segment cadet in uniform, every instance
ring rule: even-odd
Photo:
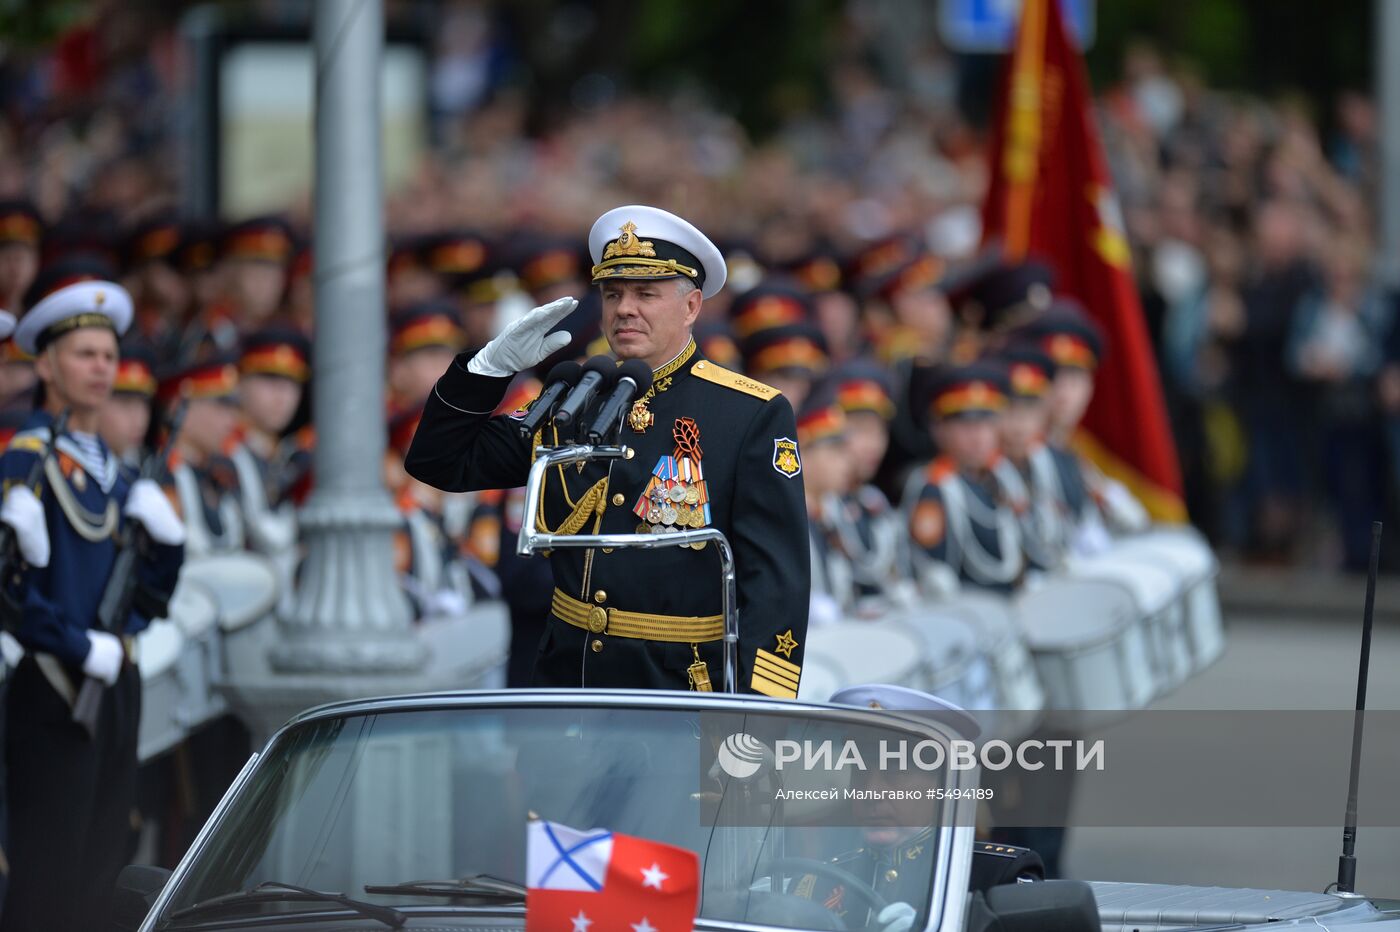
[[[931,385],[929,407],[937,443],[943,454],[910,477],[903,502],[913,544],[913,558],[919,584],[933,593],[948,588],[947,569],[962,583],[1007,594],[1020,582],[1023,562],[1016,517],[992,470],[999,455],[997,419],[1008,404],[1003,374],[995,367],[979,363],[945,369]]]
[[[423,302],[393,315],[390,321],[389,358],[388,374],[390,401],[395,409],[419,408],[426,400],[439,376],[465,346],[465,335],[459,323],[456,305],[449,300],[440,298]]]
[[[43,226],[38,213],[32,203],[24,200],[0,201],[0,307],[18,309],[39,270],[39,249],[43,234]]]
[[[112,394],[103,408],[100,419],[100,434],[115,456],[125,465],[139,471],[145,454],[147,437],[150,432],[153,401],[157,386],[154,374],[155,358],[148,346],[138,339],[128,338],[122,342]]]
[[[872,483],[885,456],[889,441],[889,423],[894,414],[893,384],[886,370],[871,360],[857,359],[840,366],[830,379],[837,405],[845,412],[847,445],[852,465],[852,483],[836,516],[836,527],[852,565],[856,601],[867,600],[872,607],[905,600],[910,596],[911,573],[906,529],[900,515],[882,491]]]
[[[809,568],[801,461],[792,409],[776,390],[703,359],[690,335],[703,300],[719,291],[727,275],[721,254],[701,232],[671,213],[632,205],[607,212],[589,234],[593,281],[602,285],[604,332],[618,357],[646,360],[654,369],[654,383],[625,416],[620,440],[636,451],[633,459],[557,469],[549,477],[540,514],[526,517],[557,533],[632,533],[712,526],[724,532],[735,551],[740,629],[738,689],[788,697],[796,696],[805,634]],[[699,547],[616,551],[561,549],[550,555],[556,586],[551,613],[535,664],[535,684],[601,687],[721,688],[721,595],[717,556],[704,544]],[[517,487],[524,484],[536,444],[566,441],[552,425],[525,441],[509,417],[490,417],[513,377],[568,343],[569,334],[548,332],[575,308],[574,300],[563,299],[527,313],[471,358],[459,357],[438,382],[405,463],[410,474],[446,490]]]
[[[225,451],[238,425],[238,379],[237,358],[230,354],[217,353],[167,376],[160,384],[159,398],[165,411],[170,411],[183,397],[188,403],[185,419],[169,464],[175,497],[188,532],[188,551],[191,556],[242,550],[246,539],[244,518],[239,503],[237,472]]]
[[[804,458],[804,482],[810,535],[812,580],[809,620],[814,625],[839,621],[854,605],[853,570],[838,529],[838,515],[843,509],[842,497],[850,487],[852,470],[845,434],[845,414],[826,391],[808,402],[797,418],[797,432]]]
[[[1024,334],[1035,340],[1057,366],[1049,394],[1047,445],[1057,452],[1056,463],[1070,486],[1076,471],[1098,514],[1084,514],[1080,549],[1096,550],[1107,546],[1106,529],[1116,534],[1144,530],[1150,521],[1143,507],[1122,484],[1106,476],[1072,448],[1081,421],[1092,399],[1095,374],[1104,349],[1102,335],[1080,304],[1071,298],[1057,297],[1044,314],[1025,328]]]
[[[22,500],[28,517],[16,521],[30,563],[14,596],[23,607],[13,634],[27,652],[9,682],[6,709],[11,885],[0,929],[98,929],[108,922],[107,905],[124,859],[134,797],[142,684],[130,652],[131,638],[154,617],[163,617],[182,562],[183,527],[158,485],[123,468],[97,434],[99,416],[115,377],[119,335],[130,326],[133,304],[124,290],[109,281],[85,281],[59,289],[35,305],[18,325],[16,341],[35,356],[45,400],[0,458],[8,513]],[[134,519],[144,526],[154,545],[138,562],[138,595],[123,632],[95,629],[98,607],[118,550],[117,538]],[[87,676],[99,680],[105,687],[95,738],[73,723],[71,705]],[[54,455],[46,459],[39,493],[22,486],[37,458],[46,456],[54,416],[68,410],[67,431],[53,441]]]
[[[745,338],[741,344],[745,374],[772,383],[794,407],[801,409],[815,385],[829,369],[830,361],[824,337],[814,324],[801,322],[762,329]]]
[[[1085,497],[1082,484],[1067,484],[1057,461],[1061,455],[1046,446],[1043,439],[1047,426],[1046,396],[1054,375],[1054,364],[1047,354],[1032,345],[1016,345],[1002,351],[997,360],[1005,366],[1010,400],[1001,420],[1001,456],[992,470],[1010,498],[1018,518],[1022,543],[1029,569],[1045,573],[1060,568],[1070,552],[1077,523],[1077,507],[1082,509]]]
[[[290,455],[296,448],[282,437],[299,410],[309,375],[310,342],[300,331],[284,326],[269,326],[245,337],[239,364],[238,397],[242,418],[228,456],[237,474],[237,486],[248,546],[267,557],[277,566],[282,607],[292,607],[296,571],[299,560],[297,519],[292,505],[286,499]]]

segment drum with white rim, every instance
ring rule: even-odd
[[[988,658],[995,680],[997,708],[1001,714],[994,730],[1004,738],[1019,737],[1029,733],[1042,718],[1046,704],[1045,691],[1021,630],[1015,619],[1010,601],[994,594],[964,591],[939,606],[940,610],[966,621],[977,631],[979,649]]]
[[[995,675],[988,657],[979,650],[977,633],[970,623],[942,610],[944,606],[938,605],[925,610],[907,611],[892,618],[920,637],[925,664],[928,672],[927,687],[911,683],[896,684],[919,688],[969,711],[984,713],[996,710],[998,700]]]
[[[187,559],[181,571],[181,580],[199,585],[213,596],[219,608],[219,624],[224,632],[235,632],[269,615],[277,602],[279,587],[277,571],[269,559],[259,554],[239,552],[218,554]]]
[[[186,642],[179,624],[168,620],[157,620],[136,636],[136,652],[142,683],[142,704],[138,735],[138,759],[146,761],[170,749],[184,739],[188,730],[181,707],[183,696],[179,663]]]
[[[1117,720],[1151,702],[1156,694],[1157,679],[1150,657],[1150,635],[1132,592],[1115,580],[1054,578],[1020,596],[1012,607],[1044,687],[1048,708],[1057,720],[1074,729],[1089,730]]]
[[[888,619],[871,621],[842,621],[809,629],[804,654],[804,668],[815,659],[836,671],[839,681],[837,688],[859,683],[879,682],[913,686],[922,689],[928,689],[929,677],[924,650],[919,636],[902,623]]]
[[[1185,587],[1184,602],[1186,635],[1194,672],[1200,672],[1218,659],[1225,646],[1223,620],[1216,580],[1219,573],[1219,564],[1205,539],[1198,531],[1188,526],[1158,526],[1142,534],[1120,540],[1118,546],[1124,553],[1146,555],[1164,565],[1172,567],[1181,577]]]
[[[168,618],[178,625],[184,637],[184,648],[178,662],[182,699],[180,713],[190,731],[222,715],[227,709],[227,702],[214,686],[224,678],[224,656],[218,604],[213,594],[201,584],[182,575],[170,601]]]
[[[1193,665],[1186,632],[1183,578],[1150,555],[1120,551],[1117,547],[1102,554],[1070,561],[1067,567],[1071,578],[1100,579],[1119,583],[1130,592],[1150,635],[1150,656],[1157,679],[1156,695],[1164,695],[1179,686],[1191,674]]]
[[[804,656],[797,698],[803,701],[826,702],[831,695],[843,687],[841,670],[820,654],[814,655],[807,651]]]

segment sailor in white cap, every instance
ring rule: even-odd
[[[655,207],[632,205],[609,210],[595,222],[589,236],[593,281],[601,290],[603,334],[619,360],[642,360],[652,371],[652,385],[622,418],[619,440],[636,452],[632,458],[559,471],[548,478],[539,522],[553,533],[654,533],[715,527],[727,535],[737,566],[737,606],[740,620],[738,690],[795,698],[805,642],[810,573],[801,460],[792,408],[778,390],[705,360],[691,334],[703,301],[721,291],[727,275],[722,255],[705,235],[683,219]],[[693,689],[720,688],[723,617],[718,560],[702,543],[684,547],[606,550],[554,549],[551,559],[556,588],[533,674],[535,685]],[[404,466],[412,476],[448,492],[523,486],[537,446],[575,440],[572,430],[547,422],[533,438],[522,438],[511,416],[491,417],[513,377],[569,343],[569,333],[549,333],[577,304],[565,298],[530,312],[475,354],[459,356],[430,395]]]
[[[0,517],[18,528],[27,565],[12,595],[20,605],[12,632],[26,652],[7,685],[5,736],[8,776],[10,887],[0,928],[99,928],[106,920],[108,901],[124,859],[134,797],[141,682],[131,652],[131,637],[153,618],[163,617],[183,559],[183,526],[159,486],[122,466],[98,435],[99,418],[117,376],[118,338],[132,322],[132,302],[126,291],[108,280],[88,280],[60,287],[38,300],[19,323],[14,338],[21,349],[34,355],[43,399],[0,458],[0,472],[7,494]],[[99,629],[98,609],[129,521],[143,525],[153,545],[136,561],[137,597],[123,631]],[[105,685],[95,738],[71,721],[71,704],[87,677]],[[67,429],[55,439],[49,435],[56,416],[68,411]],[[40,462],[42,479],[36,491],[23,485]]]

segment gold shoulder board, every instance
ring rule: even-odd
[[[692,374],[702,379],[767,401],[781,394],[779,390],[746,376],[721,367],[707,360],[700,360],[691,369]]]

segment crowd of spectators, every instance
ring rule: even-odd
[[[1136,45],[1098,99],[1099,124],[1114,174],[1179,448],[1192,517],[1226,556],[1354,569],[1364,565],[1371,520],[1392,506],[1400,485],[1400,335],[1390,297],[1374,277],[1377,115],[1371,99],[1357,91],[1326,102],[1261,98],[1214,88],[1147,45]],[[430,87],[433,143],[408,182],[389,192],[386,215],[392,236],[466,227],[505,240],[523,229],[580,238],[595,216],[620,203],[654,203],[685,215],[731,250],[747,252],[759,266],[778,267],[821,249],[840,256],[897,231],[913,231],[950,263],[968,260],[979,247],[978,209],[986,182],[985,113],[964,113],[959,85],[970,69],[932,37],[906,45],[898,70],[879,51],[883,33],[860,1],[833,18],[824,88],[794,100],[778,124],[753,133],[700,89],[642,93],[603,70],[579,74],[567,98],[545,105],[531,92],[529,53],[487,3],[464,0],[435,6]],[[7,49],[0,63],[0,196],[32,199],[50,230],[129,226],[144,216],[181,205],[180,142],[190,123],[189,56],[175,14],[151,5],[99,0],[51,42]],[[310,192],[285,206],[292,221],[309,228]],[[855,353],[858,331],[830,346],[835,359]],[[19,275],[0,249],[0,294]],[[563,4],[546,8],[578,30],[578,9]],[[286,4],[265,2],[256,11],[273,18],[291,16]]]

